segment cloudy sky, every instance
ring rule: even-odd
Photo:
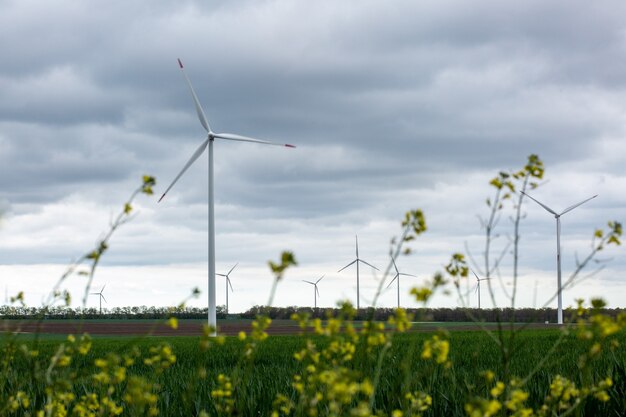
[[[313,288],[300,280],[326,276],[319,286],[321,307],[356,297],[355,269],[336,272],[354,258],[354,240],[358,233],[361,258],[381,268],[387,265],[389,240],[400,233],[400,221],[406,210],[422,208],[430,230],[413,243],[414,254],[397,260],[402,271],[418,276],[402,279],[402,304],[413,307],[407,291],[441,269],[453,252],[469,250],[480,260],[484,241],[477,216],[488,215],[484,200],[494,192],[487,183],[500,170],[521,169],[528,155],[536,152],[545,163],[547,182],[533,194],[557,211],[597,193],[599,197],[563,217],[562,241],[564,277],[570,276],[577,255],[586,255],[593,230],[611,220],[626,221],[626,59],[626,4],[560,1],[499,2],[261,1],[218,2],[110,1],[95,10],[93,3],[78,1],[49,2],[0,0],[0,209],[0,284],[7,295],[24,289],[29,305],[38,305],[69,262],[91,248],[145,173],[156,177],[159,196],[205,137],[176,59],[182,59],[213,129],[295,144],[296,150],[225,141],[215,143],[216,248],[218,273],[240,263],[231,276],[235,292],[230,295],[231,312],[266,303],[272,280],[266,262],[286,249],[293,250],[300,266],[289,271],[275,298],[275,305],[313,305]],[[93,283],[98,289],[106,283],[107,306],[177,304],[196,286],[204,293],[192,304],[205,307],[207,284],[207,158],[203,155],[159,205],[155,196],[137,199],[137,217],[116,233]],[[518,305],[542,305],[556,290],[555,219],[532,202],[524,204]],[[621,247],[605,251],[606,269],[564,293],[565,306],[578,297],[604,296],[612,306],[626,307],[626,250]],[[504,257],[501,280],[491,281],[498,306],[509,305],[505,294],[511,290],[511,258]],[[380,276],[361,268],[361,305],[371,304]],[[499,226],[495,250],[501,250],[512,230],[508,205]],[[79,300],[85,278],[75,277],[65,284]],[[458,296],[437,296],[434,306],[459,306]],[[395,292],[383,292],[378,305],[394,306]],[[217,303],[225,304],[224,280],[217,280]]]

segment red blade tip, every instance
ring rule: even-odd
[[[183,69],[183,65],[180,59],[177,59],[179,64],[180,68]]]
[[[293,148],[297,148],[295,147],[297,146],[289,144],[285,144],[285,147]]]

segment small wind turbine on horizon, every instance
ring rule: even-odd
[[[231,272],[235,269],[238,264],[237,262],[226,274],[215,274],[226,278],[226,314],[228,314],[229,310],[229,302],[228,291],[229,285],[231,290],[233,293],[234,291],[229,276]]]
[[[99,313],[101,316],[102,312],[102,299],[103,301],[103,298],[106,303],[107,301],[103,294],[103,291],[106,286],[106,283],[102,288],[100,292],[89,293],[92,295],[98,295],[99,297]]]
[[[342,271],[352,265],[356,263],[357,279],[357,311],[360,307],[360,290],[359,267],[359,263],[363,263],[378,271],[379,269],[363,260],[359,258],[358,243],[358,236],[355,235],[356,241],[356,259],[350,263],[339,270],[338,273]]]
[[[416,276],[414,275],[404,273],[400,273],[395,262],[395,260],[392,255],[392,257],[391,257],[396,274],[392,280],[389,283],[387,287],[388,288],[392,285],[395,280],[397,283],[397,307],[400,308],[400,275],[414,277]]]
[[[477,274],[472,270],[472,272],[475,276],[477,281],[476,289],[475,291],[478,295],[478,309],[481,309],[481,299],[480,282],[483,281],[490,280],[490,278],[479,278]]]
[[[217,133],[213,132],[209,124],[199,101],[190,81],[185,72],[182,62],[178,59],[179,66],[186,80],[192,96],[198,118],[202,126],[207,133],[207,137],[192,155],[187,163],[165,191],[159,200],[159,203],[179,179],[186,171],[204,152],[208,148],[208,243],[208,326],[215,330],[217,325],[216,314],[215,271],[215,236],[214,213],[214,179],[213,156],[213,144],[216,139],[228,140],[246,142],[295,148],[295,145],[276,143],[230,133]],[[216,334],[214,330],[213,335]]]
[[[557,279],[558,291],[557,289],[558,307],[557,320],[558,324],[563,324],[562,295],[561,265],[560,231],[561,229],[560,217],[587,202],[597,197],[597,194],[571,206],[559,213],[556,212],[544,204],[532,197],[528,194],[521,191],[521,193],[527,196],[538,204],[551,214],[553,214],[556,220],[557,248]]]
[[[318,280],[314,282],[306,280],[301,280],[314,286],[314,308],[317,308],[317,298],[319,295],[318,287],[318,283],[323,279],[325,275],[322,275]]]

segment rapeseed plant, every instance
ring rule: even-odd
[[[290,384],[274,397],[271,406],[271,417],[304,416],[380,416],[402,417],[431,415],[436,406],[433,379],[438,378],[455,383],[455,373],[452,340],[448,332],[440,331],[431,335],[398,358],[399,369],[412,369],[407,365],[419,360],[424,366],[420,372],[396,375],[400,382],[392,406],[381,403],[382,374],[391,359],[389,355],[398,336],[413,328],[415,318],[399,307],[386,322],[378,322],[369,317],[360,327],[355,325],[356,311],[350,302],[340,302],[337,315],[329,312],[324,321],[304,312],[292,315],[305,339],[304,345],[292,353],[299,369],[291,376]],[[26,345],[12,336],[0,348],[0,415],[43,416],[145,416],[168,415],[168,409],[158,408],[165,388],[158,382],[180,363],[172,346],[162,341],[146,349],[131,345],[124,353],[109,352],[91,359],[94,341],[86,334],[77,337],[69,335],[50,356],[43,356],[37,343]],[[603,314],[604,300],[592,299],[588,308],[580,299],[571,326],[567,326],[553,346],[527,375],[514,375],[510,367],[516,350],[515,335],[520,331],[511,326],[506,334],[501,323],[496,334],[485,329],[500,350],[501,364],[499,369],[484,369],[481,382],[466,385],[460,398],[460,410],[470,417],[487,416],[543,417],[572,414],[590,400],[604,403],[614,400],[614,375],[591,373],[595,363],[608,353],[615,353],[620,344],[616,337],[626,328],[626,313],[613,318]],[[219,372],[214,379],[204,363],[195,368],[190,390],[209,386],[207,407],[194,406],[193,416],[240,416],[251,388],[248,383],[267,340],[271,319],[260,313],[253,322],[249,332],[240,332],[234,341],[240,345],[240,359],[232,370]],[[517,190],[536,187],[544,173],[543,162],[532,154],[523,169],[513,173],[500,172],[490,183],[495,189],[495,196],[488,201],[490,215],[485,222],[487,241],[486,248],[489,253],[498,216]],[[107,250],[112,233],[131,218],[133,200],[139,193],[151,195],[154,178],[146,176],[98,244],[68,268],[51,293],[48,303],[62,302],[68,305],[72,298],[59,287],[74,272],[87,277],[87,292],[99,262]],[[547,364],[570,333],[584,347],[577,364],[580,375],[576,380],[557,374],[550,378],[549,387],[532,407],[529,383]],[[444,270],[420,287],[411,288],[410,293],[416,301],[425,307],[436,293],[446,291],[450,282],[458,292],[468,275],[469,266],[464,254],[454,253]],[[390,256],[412,253],[408,245],[427,229],[424,214],[419,210],[411,210],[403,217],[400,238],[391,239]],[[578,266],[571,280],[606,246],[621,244],[622,225],[611,221],[608,231],[598,230],[594,232],[591,252]],[[268,262],[274,277],[268,305],[272,303],[277,287],[288,269],[298,264],[292,252],[284,251],[277,262]],[[205,325],[198,349],[206,355],[226,342],[225,337],[211,337],[215,330]],[[515,205],[514,274],[516,278],[521,196]],[[28,364],[28,378],[16,374],[15,365],[19,361]],[[381,279],[374,301],[374,306],[391,269],[391,262]],[[484,264],[488,275],[494,273],[498,266],[487,257]],[[178,328],[178,320],[172,315],[164,322],[172,329]],[[24,303],[21,292],[11,302]],[[515,288],[511,297],[514,306]]]

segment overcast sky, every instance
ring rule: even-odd
[[[523,2],[361,1],[107,2],[98,7],[84,1],[0,1],[0,208],[4,213],[0,229],[0,284],[8,295],[24,289],[29,305],[38,305],[70,261],[90,249],[145,173],[157,177],[156,195],[161,194],[205,137],[176,58],[182,59],[213,130],[296,144],[296,149],[219,141],[215,145],[216,248],[218,273],[239,263],[232,276],[231,312],[266,303],[272,280],[266,262],[288,248],[300,262],[279,286],[274,305],[313,305],[313,287],[301,281],[326,277],[319,283],[320,306],[334,306],[339,299],[357,300],[355,269],[336,272],[355,258],[354,240],[358,233],[361,258],[382,269],[387,265],[389,240],[400,233],[400,222],[407,209],[423,209],[429,230],[411,245],[415,254],[397,260],[401,270],[418,278],[402,277],[402,305],[415,306],[407,292],[442,268],[452,254],[469,248],[479,260],[485,243],[477,216],[487,216],[485,199],[494,193],[488,182],[500,170],[521,169],[530,153],[537,153],[545,163],[547,182],[532,194],[557,211],[597,193],[599,197],[562,217],[563,270],[566,278],[575,267],[575,254],[586,255],[594,229],[626,218],[626,27],[624,2],[527,1]],[[159,205],[156,196],[137,198],[137,217],[117,232],[94,280],[95,291],[105,285],[106,306],[178,304],[196,286],[203,292],[194,305],[207,306],[207,155],[198,160]],[[556,290],[555,219],[532,202],[525,202],[522,231],[518,306],[541,306]],[[564,293],[564,305],[571,305],[577,297],[604,296],[611,306],[626,307],[626,250],[622,247],[603,251],[600,259],[610,259],[603,271]],[[507,255],[502,265],[502,279],[491,281],[499,307],[509,305],[504,293],[511,290],[511,258]],[[361,306],[371,304],[380,275],[361,267]],[[512,232],[507,205],[494,247],[499,250]],[[66,284],[78,301],[85,278],[74,277]],[[436,297],[433,306],[460,306],[457,295]],[[395,294],[393,288],[381,295],[379,306],[394,306]],[[225,304],[224,279],[217,279],[217,304]],[[483,307],[491,305],[483,285]],[[476,294],[470,295],[469,305],[476,306]]]

